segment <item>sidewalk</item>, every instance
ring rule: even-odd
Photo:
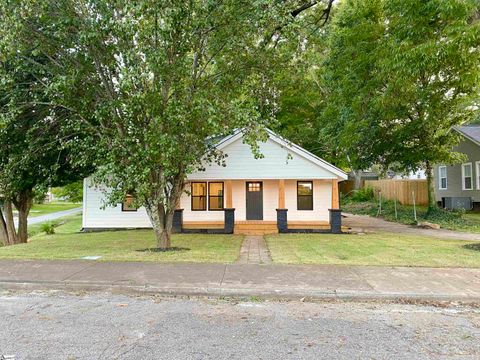
[[[480,302],[480,269],[382,267],[350,266],[268,265],[240,264],[180,264],[101,262],[93,261],[46,261],[0,260],[0,289],[7,290],[25,289],[31,290],[102,291],[118,293],[221,296],[256,296],[278,298],[298,298],[309,297],[319,299],[335,298],[364,300],[383,299],[438,300]]]

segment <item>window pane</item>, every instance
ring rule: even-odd
[[[312,195],[313,193],[313,186],[312,182],[298,182],[298,195]]]
[[[223,209],[223,197],[210,197],[209,202],[210,200],[209,207],[210,205],[210,210],[218,210]]]
[[[223,183],[209,183],[209,195],[212,196],[223,196]]]
[[[192,210],[206,210],[206,197],[192,197]]]
[[[464,176],[466,177],[470,177],[472,174],[472,170],[471,165],[464,165]]]
[[[192,183],[192,195],[195,196],[206,196],[206,183]]]
[[[248,191],[251,192],[257,192],[261,191],[261,184],[259,183],[248,183]]]
[[[446,177],[446,167],[441,167],[440,170],[440,176],[442,177]]]
[[[441,181],[441,188],[444,188],[444,190],[447,186],[447,180],[446,178],[442,178]]]
[[[472,179],[471,177],[467,177],[464,179],[465,183],[465,189],[471,189],[472,187]]]
[[[298,210],[313,210],[313,197],[311,196],[298,196]]]

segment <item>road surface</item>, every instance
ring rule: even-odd
[[[28,220],[28,224],[31,225],[51,221],[68,216],[74,215],[78,214],[82,212],[82,208],[80,207],[76,208],[47,214],[34,217],[29,217]],[[15,217],[15,225],[18,226],[18,219],[19,218]]]
[[[455,306],[444,308],[440,307],[373,303],[336,303],[270,302],[197,299],[139,298],[116,295],[97,295],[89,294],[78,296],[49,293],[13,294],[0,295],[0,355],[14,355],[18,359],[323,359],[479,359],[480,353],[480,309]]]

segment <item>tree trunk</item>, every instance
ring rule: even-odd
[[[9,244],[12,245],[17,243],[17,236],[14,222],[13,213],[13,205],[11,201],[12,200],[5,200],[4,206],[5,218],[6,227],[8,239]]]
[[[8,234],[7,227],[1,207],[0,208],[0,240],[4,245],[5,246],[11,245],[10,242],[10,240]]]
[[[28,218],[28,213],[24,211],[19,211],[18,214],[18,223],[17,238],[17,242],[20,243],[27,243],[28,237],[28,221],[27,216]]]
[[[362,185],[362,177],[363,171],[361,170],[354,170],[353,173],[355,178],[354,183],[354,189],[357,190],[361,189]]]
[[[27,243],[28,237],[28,216],[33,203],[32,191],[28,190],[20,193],[18,197],[15,202],[15,205],[18,211],[18,228],[17,239],[18,243]]]
[[[157,242],[157,248],[164,251],[171,247],[171,235],[173,220],[173,211],[165,211],[164,205],[155,201],[152,204],[151,200],[149,203],[145,205],[146,210],[152,224],[155,234]]]
[[[434,195],[434,187],[433,174],[433,170],[430,162],[428,161],[427,160],[425,164],[426,166],[427,189],[428,199],[428,204],[427,215],[436,209],[436,203]]]
[[[162,191],[163,196],[161,196],[157,193],[153,193],[150,198],[146,199],[144,204],[154,230],[157,241],[157,247],[163,251],[168,250],[171,246],[171,237],[173,222],[174,212],[178,205],[183,192],[185,183],[184,180],[185,176],[183,172],[179,172],[179,174],[169,182],[172,186],[167,186],[168,190]]]

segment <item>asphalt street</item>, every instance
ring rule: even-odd
[[[323,359],[478,359],[480,355],[480,312],[478,308],[457,306],[439,307],[420,305],[330,302],[320,303],[296,302],[239,301],[215,299],[179,299],[155,297],[134,297],[100,294],[68,295],[54,293],[5,293],[0,296],[0,355],[10,355],[17,359]]]

